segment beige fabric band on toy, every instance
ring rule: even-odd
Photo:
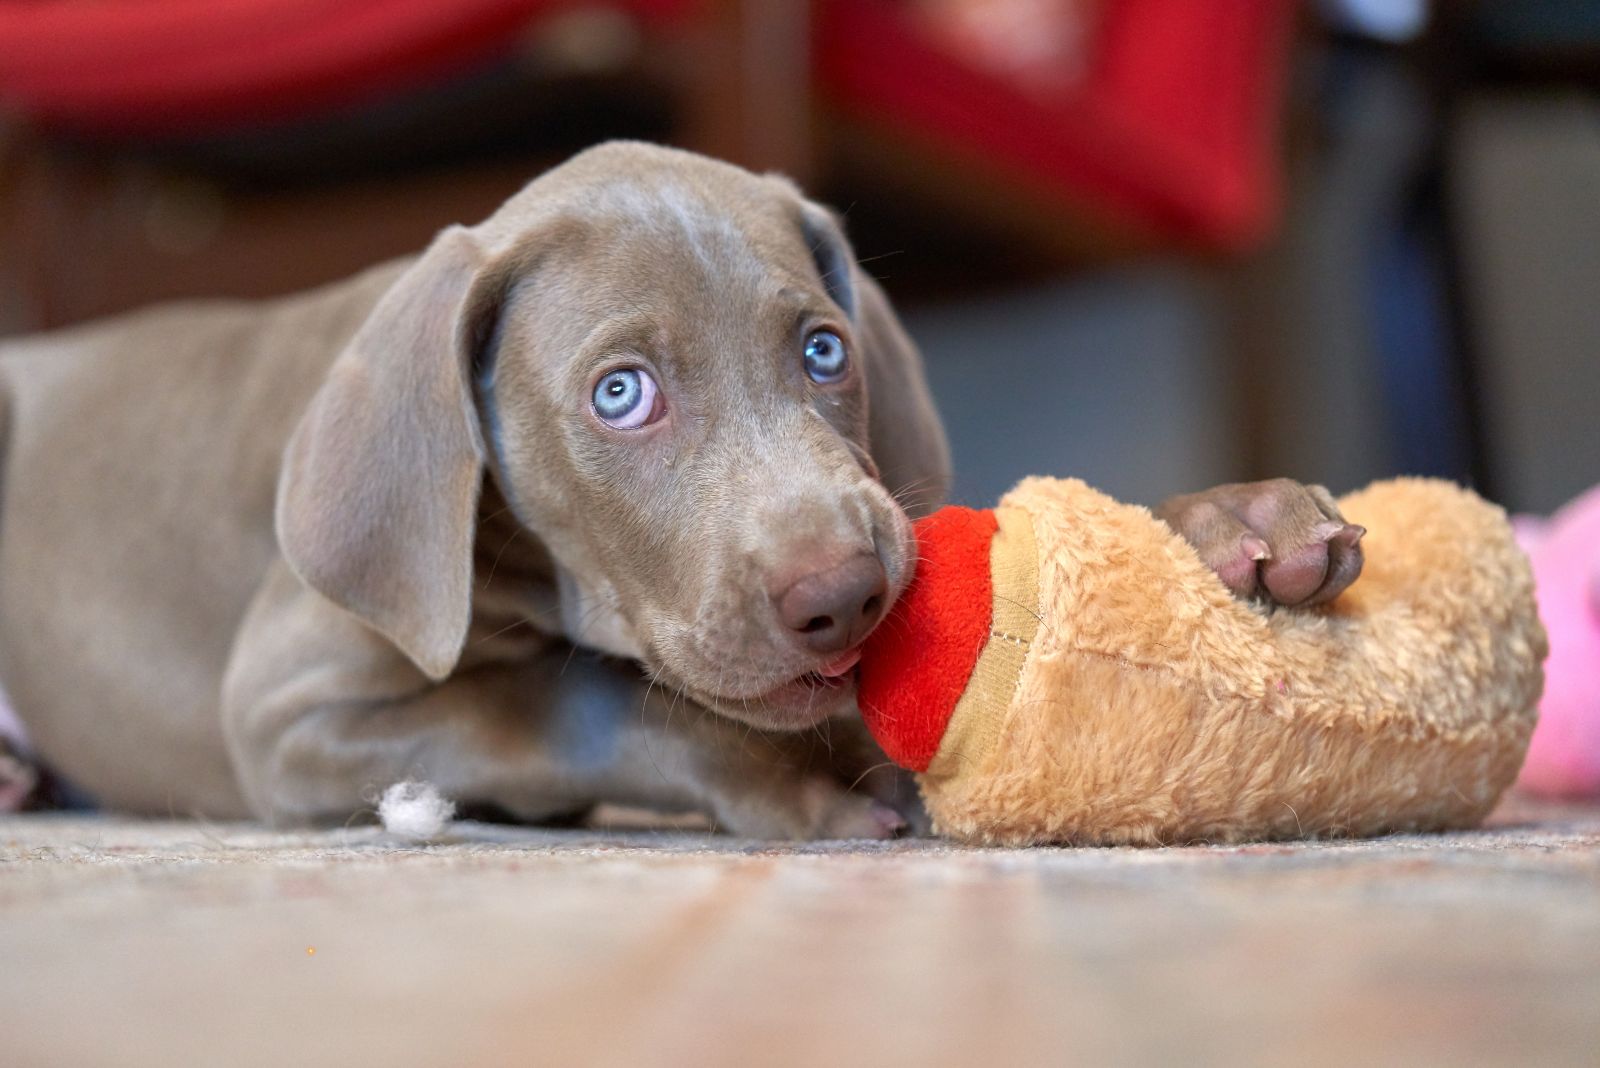
[[[955,707],[938,751],[924,774],[936,779],[956,772],[955,754],[992,752],[1013,706],[1026,659],[1037,633],[1041,617],[1038,558],[1032,518],[1025,510],[1011,506],[994,509],[998,530],[989,546],[993,601],[989,637],[981,651],[969,683]]]

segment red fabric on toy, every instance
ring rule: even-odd
[[[937,752],[949,720],[987,640],[992,617],[992,579],[990,571],[990,546],[998,527],[993,511],[948,507],[916,523],[919,557],[915,578],[890,614],[864,644],[860,672],[859,701],[865,724],[891,759],[912,771],[925,771]]]

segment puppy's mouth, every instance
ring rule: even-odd
[[[860,653],[859,647],[836,656],[820,665],[759,692],[738,694],[717,693],[680,683],[680,687],[687,696],[718,713],[762,729],[773,730],[803,730],[853,710]]]
[[[770,726],[780,729],[803,729],[844,712],[853,705],[857,678],[857,669],[861,656],[860,648],[856,648],[769,690],[752,702]]]
[[[859,646],[842,654],[818,668],[804,673],[783,686],[789,687],[800,686],[814,691],[846,688],[854,682],[855,672],[862,655]]]

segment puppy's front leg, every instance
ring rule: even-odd
[[[852,759],[832,759],[824,738],[765,734],[688,704],[648,684],[633,665],[572,653],[564,644],[513,659],[475,655],[471,644],[459,670],[443,682],[431,682],[377,633],[303,586],[280,564],[259,595],[240,633],[225,684],[224,711],[231,756],[249,804],[259,816],[277,822],[340,822],[369,807],[377,790],[405,778],[425,778],[465,806],[489,806],[528,822],[569,815],[602,802],[706,812],[725,830],[748,837],[889,837],[905,825],[895,810],[854,785],[867,765]]]

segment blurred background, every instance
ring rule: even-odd
[[[1423,0],[130,0],[0,0],[0,335],[55,328],[180,296],[265,297],[315,285],[422,246],[441,225],[479,220],[525,181],[586,144],[621,136],[675,143],[755,168],[783,170],[844,213],[863,265],[883,281],[924,350],[956,450],[958,500],[985,504],[1026,472],[1075,473],[1118,495],[1146,502],[1220,481],[1284,474],[1346,490],[1385,473],[1416,472],[1466,480],[1515,509],[1548,511],[1600,479],[1600,6],[1578,0],[1430,4]]]

